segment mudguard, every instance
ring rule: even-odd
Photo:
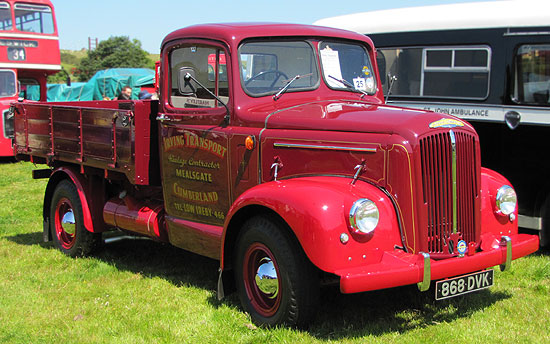
[[[490,241],[492,246],[496,246],[502,235],[514,235],[518,233],[518,206],[514,211],[513,215],[509,216],[499,213],[496,203],[497,190],[504,185],[513,186],[504,176],[492,170],[483,167],[481,170],[481,227],[482,247],[487,247]]]
[[[228,214],[222,240],[221,265],[223,270],[224,247],[227,247],[226,238],[237,236],[233,233],[229,236],[229,232],[241,229],[231,225],[231,219],[248,207],[259,206],[270,209],[281,217],[293,232],[308,258],[320,269],[332,273],[338,270],[381,261],[384,251],[392,251],[396,245],[402,247],[398,222],[393,204],[389,197],[377,187],[359,180],[353,186],[350,178],[319,176],[321,177],[307,177],[275,181],[258,185],[244,192],[234,203]],[[349,218],[350,210],[354,202],[362,198],[367,198],[375,202],[380,212],[380,219],[377,227],[372,235],[356,234],[350,229]],[[345,244],[341,240],[342,233],[350,238]]]
[[[44,238],[46,238],[46,231],[50,232],[45,226],[49,226],[49,217],[51,198],[57,185],[61,180],[70,179],[75,186],[77,190],[82,207],[84,227],[90,232],[94,232],[94,227],[89,205],[88,202],[89,196],[84,186],[86,182],[84,176],[69,167],[59,167],[53,171],[48,182],[45,193],[44,200],[43,214],[44,220]]]

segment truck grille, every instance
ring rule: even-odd
[[[457,241],[461,239],[468,243],[476,241],[475,228],[475,218],[477,214],[475,207],[475,199],[478,195],[476,153],[476,137],[470,134],[460,132],[454,133],[456,152],[456,201],[453,195],[453,161],[451,132],[433,134],[420,140],[423,192],[424,202],[427,208],[427,226],[426,231],[428,252],[445,255],[455,255]],[[456,218],[456,236],[453,234],[454,218]],[[456,217],[452,215],[456,210]]]

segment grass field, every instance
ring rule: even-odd
[[[336,289],[328,288],[322,291],[322,301],[317,319],[308,330],[256,328],[241,310],[235,294],[220,303],[216,298],[217,262],[165,245],[143,240],[128,240],[109,244],[92,258],[71,259],[55,249],[51,243],[43,243],[41,212],[43,193],[47,180],[31,180],[32,163],[0,163],[0,294],[0,343],[303,343],[341,342],[346,343],[413,343],[421,342],[456,343],[550,343],[550,254],[540,253],[515,261],[510,272],[495,271],[495,286],[490,289],[450,300],[437,302],[433,301],[433,289],[421,294],[414,286],[354,295],[340,295]]]

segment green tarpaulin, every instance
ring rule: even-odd
[[[77,82],[68,86],[64,84],[48,84],[47,101],[78,101],[103,100],[106,96],[110,99],[117,97],[124,86],[128,85],[133,88],[132,99],[136,99],[141,87],[147,85],[153,85],[155,74],[153,70],[142,68],[115,68],[99,71],[86,83]]]

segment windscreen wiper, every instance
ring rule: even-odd
[[[230,113],[229,109],[225,103],[217,96],[194,77],[189,73],[187,73],[184,77],[186,81],[190,80],[191,79],[192,80],[200,86],[213,97],[226,108],[226,112],[225,118],[226,122],[229,122]]]
[[[314,73],[308,73],[310,74],[298,75],[297,75],[291,79],[287,81],[287,82],[273,97],[273,98],[275,101],[279,99],[281,96],[288,88],[294,81],[304,77],[310,76]]]
[[[332,76],[333,75],[328,75],[328,77],[333,79],[341,83],[347,87],[347,88],[352,90],[361,92],[362,93],[361,98],[363,98],[366,94],[366,96],[370,95],[368,93],[362,90],[358,89],[355,88],[351,83],[344,79],[340,79]]]

